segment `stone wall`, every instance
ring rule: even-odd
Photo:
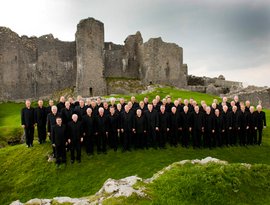
[[[75,42],[64,42],[54,38],[51,34],[38,37],[19,36],[8,28],[0,27],[0,100],[12,100],[30,98],[38,98],[42,96],[48,96],[54,92],[68,88],[72,88],[76,87],[75,93],[85,96],[90,96],[105,95],[111,91],[106,84],[106,78],[130,79],[142,80],[142,84],[147,85],[152,83],[157,84],[164,84],[174,86],[181,88],[187,86],[187,65],[183,63],[183,49],[176,44],[163,42],[161,38],[154,38],[144,43],[140,32],[129,36],[124,40],[124,45],[117,45],[111,42],[104,44],[104,27],[103,23],[92,18],[88,18],[80,21],[77,27],[76,38]]]
[[[51,35],[46,35],[39,38],[35,37],[28,38],[27,36],[19,37],[16,33],[5,27],[0,27],[0,100],[12,100],[28,98],[35,98],[49,94],[60,89],[75,86],[75,80],[73,76],[76,75],[76,63],[75,42],[63,42],[56,39]]]
[[[131,78],[139,79],[139,67],[140,63],[138,58],[139,46],[144,42],[139,31],[135,35],[131,35],[126,38],[125,43],[124,45],[116,45],[112,43],[105,43],[105,53],[104,51],[105,59],[105,77]]]
[[[224,96],[225,96],[232,99],[236,95],[238,95],[239,99],[239,100],[244,102],[247,100],[248,100],[252,103],[251,104],[255,106],[259,104],[260,103],[265,108],[270,109],[270,88],[266,87],[260,87],[252,86],[248,86],[248,87],[237,90],[232,91]]]
[[[104,27],[103,23],[92,18],[88,18],[80,21],[81,22],[77,25],[76,40],[77,62],[77,76],[76,85],[77,93],[84,96],[103,95],[107,95],[107,89],[104,73],[104,60],[103,56],[104,44]]]
[[[243,86],[241,82],[231,81],[226,80],[224,76],[220,75],[220,76],[216,78],[205,77],[201,77],[190,75],[188,75],[187,80],[187,89],[198,92],[201,92],[209,94],[216,95],[226,94],[233,90],[238,90],[242,88],[243,88]]]
[[[182,69],[183,63],[183,49],[177,45],[173,43],[167,43],[163,42],[161,38],[151,38],[149,41],[140,46],[140,57],[141,61],[140,70],[140,76],[143,81],[147,84],[155,83],[156,84],[164,84],[179,87],[177,88],[185,87],[187,84],[185,69]]]

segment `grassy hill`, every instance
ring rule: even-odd
[[[236,163],[227,165],[211,163],[204,165],[187,163],[183,165],[175,164],[172,165],[172,169],[166,172],[151,183],[140,182],[134,186],[138,189],[143,187],[147,197],[140,197],[134,194],[128,198],[124,197],[106,199],[103,204],[107,205],[118,204],[139,204],[205,204],[233,204],[237,205],[242,204],[261,204],[263,205],[270,204],[270,185],[270,165],[253,165],[250,167]]]
[[[79,197],[92,195],[102,186],[106,179],[111,178],[119,179],[127,176],[134,175],[144,178],[148,178],[164,167],[176,161],[187,159],[203,158],[209,156],[225,160],[231,163],[270,164],[270,128],[264,130],[263,142],[262,146],[237,147],[193,150],[180,147],[174,148],[169,147],[165,150],[141,150],[125,153],[109,151],[107,155],[95,155],[92,157],[87,156],[83,149],[82,156],[82,164],[69,164],[65,167],[57,169],[54,163],[47,163],[47,156],[51,151],[50,143],[39,145],[35,140],[33,148],[29,149],[22,145],[10,146],[0,149],[0,205],[8,204],[13,201],[19,199],[24,202],[32,198],[51,198],[57,196],[62,196]],[[12,134],[13,130],[20,126],[20,110],[24,104],[4,103],[0,105],[0,139]],[[198,93],[196,93],[174,89],[169,88],[159,88],[152,93],[136,96],[139,100],[147,95],[150,99],[158,93],[162,98],[169,94],[174,98],[182,97],[182,99],[193,97],[196,101],[205,100],[209,103],[216,97]],[[234,199],[239,201],[243,198],[257,186],[256,177],[251,177],[245,178],[246,173],[240,170],[236,173],[237,177],[246,179],[243,188],[247,186],[246,191],[234,193]],[[178,182],[173,193],[165,191],[168,195],[161,196],[166,198],[170,196],[174,198],[172,201],[180,197],[185,197],[178,189],[186,188],[181,186]],[[257,204],[251,202],[258,202],[260,195],[256,195],[257,191],[255,190],[248,200],[243,202],[243,204]],[[191,180],[196,179],[196,172],[199,176],[202,170],[194,168],[190,170]],[[209,176],[218,177],[218,168],[209,169]],[[256,165],[257,169],[248,173],[261,176],[260,165]],[[222,189],[215,189],[216,183],[206,185],[213,191],[225,191]],[[269,190],[269,178],[265,177],[265,190]],[[203,204],[215,204],[211,197]],[[270,121],[270,111],[266,111],[268,123]],[[200,201],[188,201],[193,204],[201,204]],[[155,198],[158,191],[153,189],[153,198]],[[194,183],[189,185],[195,189],[198,184]],[[225,193],[224,198],[230,199],[230,195]],[[189,169],[185,169],[186,175],[189,175]],[[269,167],[267,167],[264,172],[269,173]],[[163,201],[158,200],[153,204],[158,204]],[[183,174],[180,172],[175,175],[179,177]],[[226,193],[231,193],[229,187]]]

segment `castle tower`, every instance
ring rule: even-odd
[[[107,91],[106,82],[104,76],[104,61],[103,57],[104,41],[104,26],[102,22],[98,21],[93,18],[89,18],[87,19],[81,20],[77,26],[76,39],[77,63],[77,69],[76,90],[78,94],[86,97],[90,96],[107,95],[106,89]]]

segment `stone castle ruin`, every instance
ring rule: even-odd
[[[109,42],[104,42],[104,27],[103,23],[92,18],[88,18],[80,21],[77,27],[75,42],[64,42],[54,38],[51,34],[38,37],[19,36],[8,28],[0,27],[0,100],[12,100],[28,98],[36,98],[48,95],[55,91],[67,88],[75,88],[76,93],[85,96],[91,96],[104,95],[108,94],[106,78],[133,78],[139,80],[145,84],[155,83],[160,84],[167,84],[181,88],[187,86],[187,67],[183,62],[183,49],[176,44],[163,42],[161,38],[153,38],[144,43],[140,32],[127,37],[124,45],[119,45]]]
[[[201,78],[188,75],[187,65],[183,63],[183,49],[174,43],[163,42],[161,38],[152,38],[144,43],[140,32],[129,36],[124,40],[124,45],[118,45],[111,42],[104,42],[104,27],[103,23],[93,18],[88,18],[80,21],[78,25],[75,37],[75,41],[71,42],[60,41],[51,34],[42,36],[38,38],[34,37],[20,36],[8,28],[4,27],[0,27],[0,101],[30,98],[36,99],[40,97],[49,96],[53,93],[68,88],[73,88],[76,94],[85,96],[94,96],[110,94],[115,90],[111,89],[110,79],[117,79],[123,82],[131,79],[137,81],[142,85],[157,84],[168,85],[206,93],[217,94],[229,92],[231,87],[242,86],[237,82],[232,82],[221,79]]]

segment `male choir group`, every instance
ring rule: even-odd
[[[34,132],[35,126],[37,126],[39,144],[45,143],[47,133],[53,146],[53,154],[58,165],[62,162],[66,164],[66,151],[70,151],[71,155],[71,163],[74,163],[76,150],[76,160],[81,163],[81,148],[83,144],[88,155],[93,155],[95,145],[98,154],[107,152],[107,146],[117,151],[119,144],[123,152],[132,150],[130,148],[141,149],[152,147],[166,148],[166,142],[175,147],[179,144],[187,148],[191,145],[195,148],[206,147],[210,149],[217,146],[231,146],[238,145],[242,146],[251,145],[261,145],[262,139],[262,132],[266,125],[266,118],[261,105],[259,105],[255,108],[251,106],[249,100],[244,103],[239,101],[237,96],[229,103],[225,96],[220,103],[215,99],[210,107],[202,100],[200,107],[194,99],[182,101],[181,97],[172,102],[170,95],[162,100],[157,96],[150,104],[146,96],[143,101],[137,103],[134,95],[127,104],[122,97],[116,105],[115,99],[111,99],[110,104],[100,98],[94,99],[87,98],[85,102],[79,95],[76,102],[70,97],[67,102],[62,95],[56,107],[51,99],[48,107],[43,107],[43,101],[39,99],[37,108],[32,108],[30,100],[26,100],[25,105],[21,113],[21,122],[25,132],[26,143],[28,147],[33,146]]]

